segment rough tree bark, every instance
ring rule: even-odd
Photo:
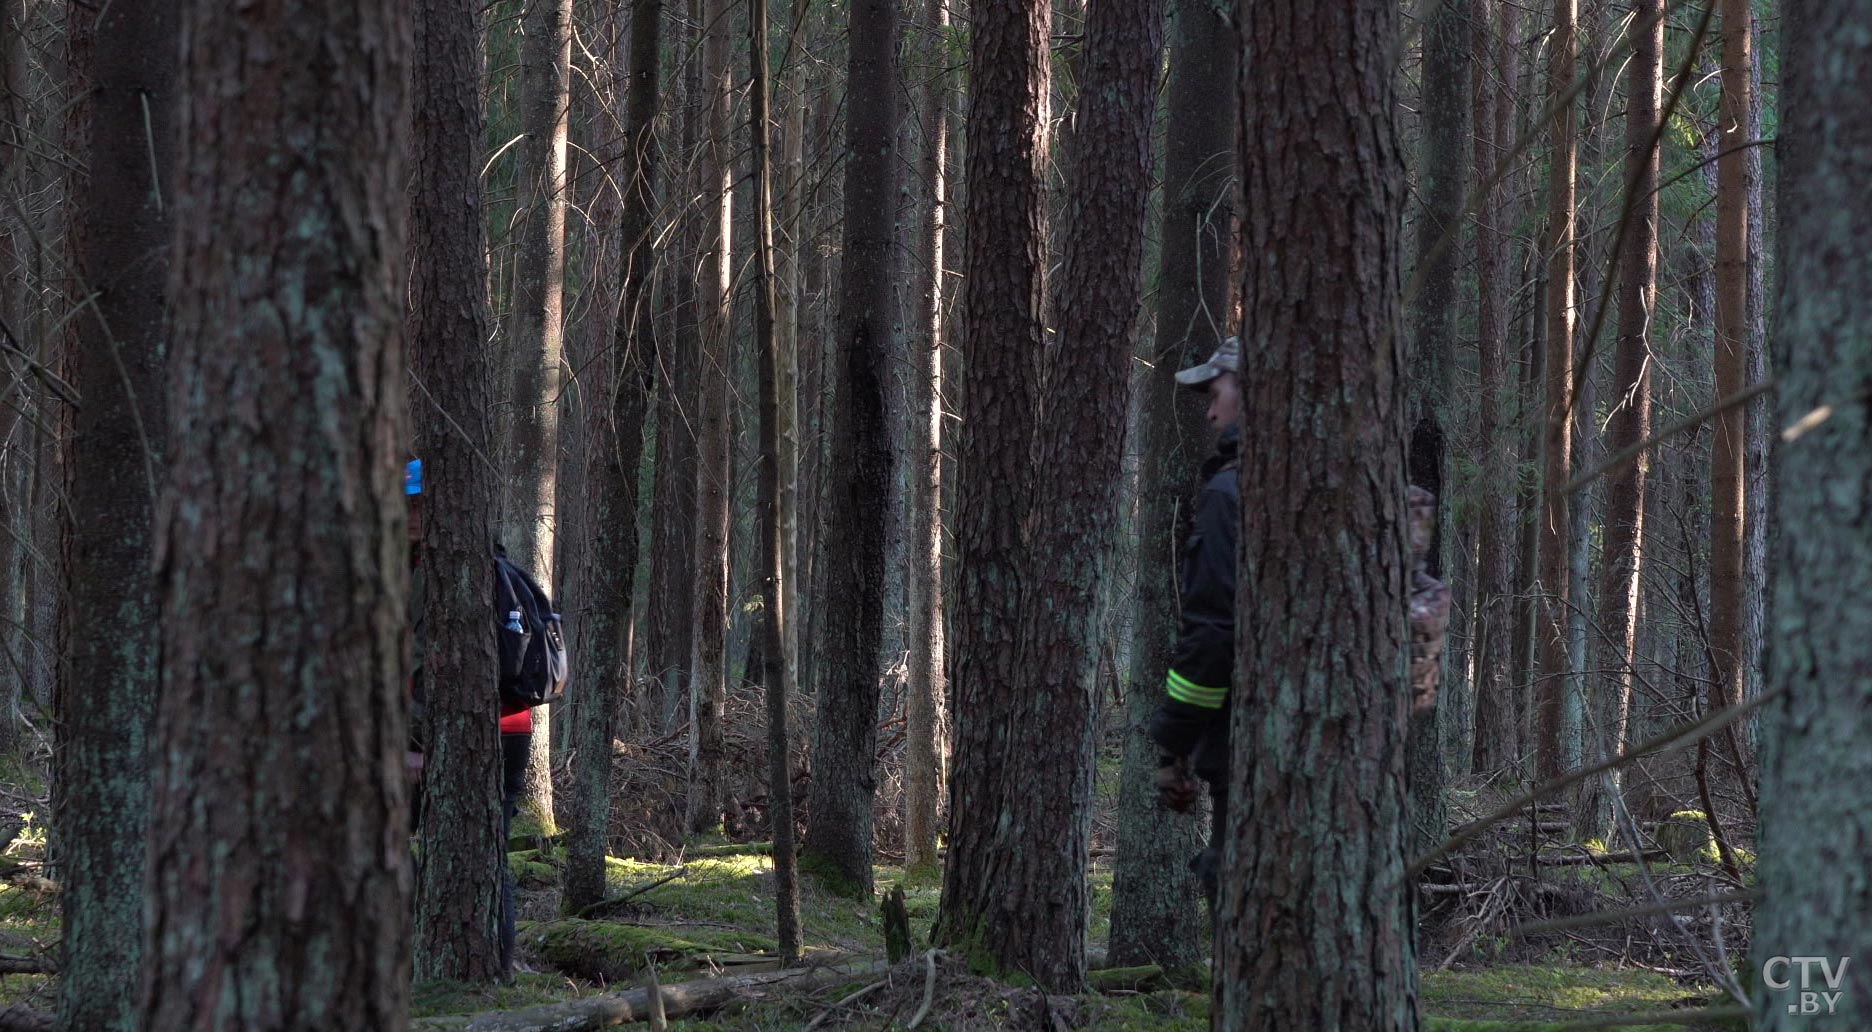
[[[1238,47],[1233,26],[1234,0],[1177,0],[1169,19],[1170,62],[1165,136],[1163,242],[1160,254],[1156,345],[1133,382],[1140,392],[1140,513],[1136,603],[1138,620],[1128,681],[1109,957],[1115,967],[1159,963],[1167,969],[1200,962],[1205,946],[1194,881],[1184,865],[1201,845],[1201,824],[1159,806],[1153,778],[1160,753],[1144,730],[1161,697],[1161,682],[1170,665],[1177,624],[1177,564],[1206,429],[1199,406],[1181,398],[1172,373],[1204,360],[1229,332],[1230,226],[1235,188],[1236,64]]]
[[[959,581],[953,630],[956,751],[952,785],[949,854],[935,941],[966,952],[981,967],[1024,972],[1049,989],[1077,988],[1084,979],[1085,880],[1080,798],[1085,728],[1077,726],[1079,685],[1041,687],[1035,677],[1073,678],[1081,672],[1066,668],[1038,670],[1049,658],[1031,653],[1021,634],[1023,619],[1049,603],[1031,585],[1028,536],[1033,518],[1070,519],[1080,514],[1040,513],[1030,505],[1038,418],[1046,232],[1042,180],[1047,160],[1050,0],[988,0],[975,6],[970,47],[962,328],[965,359],[957,515]]]
[[[1135,325],[1141,304],[1147,202],[1154,172],[1153,128],[1164,27],[1164,0],[1092,0],[1087,8],[1071,139],[1063,265],[1055,298],[1058,338],[1045,357],[1044,392],[1036,434],[1033,506],[1028,561],[1021,580],[1036,594],[1020,613],[1021,679],[1011,687],[1046,707],[1032,718],[1046,729],[1050,742],[1034,759],[1053,771],[1045,791],[1079,810],[1066,821],[1039,819],[1033,828],[1061,868],[1049,874],[1080,891],[1089,848],[1095,708],[1102,637],[1101,586],[1113,581]],[[1080,920],[1060,949],[1083,953],[1084,923]]]
[[[697,300],[701,345],[696,394],[698,400],[697,525],[692,603],[692,646],[690,698],[690,779],[688,822],[691,831],[702,832],[716,825],[722,817],[726,775],[721,722],[726,703],[729,551],[729,393],[733,378],[729,355],[731,289],[732,159],[729,119],[733,98],[727,0],[701,0],[702,48],[702,103],[706,109],[706,138],[700,164],[700,194],[703,210]]]
[[[1408,314],[1411,346],[1409,480],[1437,496],[1437,516],[1428,563],[1429,574],[1449,581],[1454,502],[1445,425],[1455,354],[1458,255],[1466,198],[1471,107],[1469,89],[1472,55],[1469,0],[1425,0],[1423,27],[1422,125],[1418,173],[1423,183],[1423,215],[1417,227],[1414,267],[1415,291]],[[1444,792],[1442,725],[1448,706],[1440,706],[1411,720],[1407,744],[1412,817],[1411,852],[1428,850],[1443,839],[1447,822]],[[1443,685],[1453,684],[1451,651],[1445,651]]]
[[[768,727],[769,819],[775,880],[776,937],[782,965],[791,965],[800,957],[801,941],[788,719],[789,699],[794,689],[795,658],[789,640],[791,614],[786,604],[789,509],[790,499],[782,495],[782,452],[788,446],[781,417],[780,375],[783,364],[775,324],[775,247],[773,226],[767,0],[750,0],[750,125],[756,252],[754,256],[755,346],[758,350],[760,438],[757,515],[764,614],[758,628]]]
[[[410,41],[405,4],[370,0],[256,9],[198,0],[182,5],[181,166],[176,185],[169,472],[157,533],[163,659],[150,813],[149,937],[138,1010],[143,1027],[261,1030],[406,1027],[409,1002],[410,879],[405,785],[408,571],[402,483],[406,422],[403,316]]]
[[[1629,223],[1619,258],[1618,321],[1611,408],[1605,434],[1605,451],[1613,455],[1644,440],[1651,433],[1650,350],[1656,293],[1659,226],[1658,182],[1661,150],[1658,137],[1664,61],[1664,0],[1641,0],[1633,8],[1633,52],[1627,69],[1625,181]],[[1645,514],[1645,486],[1651,458],[1644,452],[1607,473],[1605,488],[1604,541],[1596,621],[1602,633],[1592,638],[1596,728],[1590,737],[1597,761],[1624,751],[1634,683]],[[1583,836],[1609,840],[1614,827],[1613,805],[1622,783],[1619,769],[1584,784],[1576,814]]]
[[[1542,780],[1562,774],[1567,754],[1564,716],[1567,686],[1571,679],[1567,637],[1569,589],[1569,508],[1566,487],[1571,471],[1574,411],[1571,401],[1574,380],[1576,172],[1577,162],[1575,79],[1577,74],[1576,0],[1554,0],[1555,20],[1548,68],[1551,147],[1547,221],[1543,243],[1546,263],[1546,336],[1543,367],[1542,452],[1542,502],[1538,531],[1538,589],[1543,597],[1537,608],[1536,773]]]
[[[886,381],[895,313],[897,165],[897,0],[856,0],[851,9],[847,102],[843,274],[833,387],[832,445],[840,459],[827,470],[825,526],[839,544],[824,554],[824,588],[817,601],[823,623],[818,655],[817,720],[807,829],[801,863],[834,891],[869,900],[872,889],[874,767],[886,564],[885,512],[892,483],[890,431],[885,412]]]
[[[1512,643],[1514,639],[1512,563],[1516,541],[1515,496],[1507,487],[1514,481],[1515,446],[1508,283],[1513,194],[1502,163],[1513,144],[1515,127],[1514,74],[1518,50],[1512,42],[1519,28],[1519,9],[1487,0],[1474,0],[1473,27],[1476,53],[1474,87],[1475,164],[1479,195],[1476,214],[1477,321],[1480,387],[1478,440],[1481,450],[1481,503],[1477,521],[1477,583],[1475,595],[1474,702],[1475,731],[1470,761],[1472,773],[1489,774],[1519,762],[1515,741],[1523,722],[1515,685]]]
[[[662,696],[658,720],[667,723],[685,711],[693,653],[693,602],[697,505],[700,346],[695,268],[698,212],[690,205],[673,215],[674,274],[667,277],[672,347],[657,351],[657,446],[653,492],[647,672],[660,683]],[[693,155],[704,113],[699,62],[692,58],[681,68],[680,154]],[[697,39],[691,17],[675,18],[676,46],[684,53],[692,53]],[[676,186],[686,190],[696,185],[701,170],[690,160]],[[682,14],[693,14],[693,3],[681,5]]]
[[[524,9],[521,54],[521,127],[524,137],[519,146],[520,235],[510,345],[515,376],[507,493],[503,506],[504,539],[515,561],[555,594],[554,562],[557,526],[555,514],[563,360],[563,308],[572,0],[533,0]],[[554,829],[550,739],[551,707],[535,708],[531,759],[528,766],[522,804],[546,832]]]
[[[28,147],[31,104],[27,95],[29,41],[25,0],[0,0],[0,196],[19,195],[31,167]],[[0,616],[8,624],[0,633],[0,649],[14,675],[0,680],[0,747],[10,752],[18,746],[24,730],[20,708],[23,684],[18,665],[24,649],[24,614],[20,606],[20,587],[24,583],[23,552],[20,541],[8,541],[0,551]],[[18,356],[5,365],[9,379],[4,395],[10,403],[0,430],[0,485],[8,500],[3,516],[16,526],[21,525],[19,498],[23,493],[29,461],[20,443],[29,376]],[[10,206],[0,206],[0,309],[0,322],[13,334],[25,333],[23,315],[30,303],[29,236]]]
[[[800,559],[805,538],[800,520],[802,498],[801,459],[804,437],[801,416],[800,336],[802,312],[801,269],[805,241],[804,198],[813,185],[806,181],[804,161],[805,71],[809,57],[807,33],[812,22],[810,0],[792,0],[788,23],[789,42],[780,75],[781,112],[777,119],[782,133],[775,266],[778,417],[782,438],[780,494],[786,580],[783,603],[791,616],[786,629],[786,647],[792,650],[795,688],[801,683],[799,661],[803,564]]]
[[[659,104],[662,0],[636,0],[631,11],[628,71],[623,77],[625,150],[621,176],[619,307],[609,350],[609,394],[592,416],[586,459],[592,566],[585,582],[590,602],[583,639],[591,678],[581,686],[582,701],[573,708],[575,826],[571,829],[564,879],[563,907],[571,913],[606,897],[606,849],[611,821],[611,747],[615,717],[633,685],[632,590],[638,559],[638,502],[644,426],[657,352],[650,300],[650,271],[658,255],[652,238],[658,165],[653,135]]]
[[[1722,0],[1722,88],[1718,112],[1715,269],[1716,283],[1714,376],[1716,398],[1728,398],[1745,387],[1750,342],[1749,193],[1760,188],[1750,182],[1748,155],[1742,147],[1750,124],[1752,51],[1750,0]],[[1709,702],[1716,709],[1742,699],[1748,666],[1744,640],[1744,594],[1749,590],[1744,559],[1744,518],[1746,483],[1746,408],[1733,405],[1714,420],[1709,568],[1709,633],[1714,685]]]
[[[943,274],[948,201],[950,107],[954,76],[949,71],[946,38],[951,21],[946,0],[928,0],[921,6],[921,48],[925,56],[921,91],[920,228],[912,303],[916,306],[910,368],[905,371],[912,384],[911,438],[905,452],[912,466],[910,481],[914,499],[911,553],[912,570],[907,619],[908,658],[906,724],[904,864],[907,872],[928,874],[938,870],[938,828],[943,783],[945,707],[942,498],[944,303],[948,293]]]
[[[1236,668],[1256,672],[1252,689],[1233,693],[1230,812],[1220,901],[1214,1029],[1414,1030],[1417,1025],[1413,938],[1405,877],[1407,668],[1404,353],[1398,332],[1403,168],[1394,132],[1399,10],[1391,0],[1325,5],[1288,1],[1257,4],[1243,25],[1242,128],[1245,238],[1248,254],[1281,252],[1288,260],[1248,263],[1243,281],[1244,320],[1262,337],[1256,358],[1244,365],[1243,439],[1284,444],[1245,450],[1243,495]]]
[[[1775,351],[1777,425],[1790,428],[1779,450],[1774,626],[1770,653],[1772,689],[1783,693],[1765,715],[1759,877],[1765,894],[1755,910],[1752,970],[1767,974],[1770,957],[1823,956],[1844,981],[1830,986],[1817,965],[1806,982],[1799,966],[1758,981],[1755,1016],[1764,1031],[1872,1027],[1872,969],[1863,960],[1872,908],[1872,888],[1859,861],[1872,837],[1872,809],[1865,806],[1872,765],[1872,610],[1862,603],[1872,589],[1872,462],[1865,444],[1872,433],[1872,293],[1872,256],[1862,240],[1872,207],[1864,186],[1872,172],[1872,125],[1864,116],[1863,98],[1872,90],[1872,1],[1838,0],[1785,5],[1782,115],[1778,135],[1780,296]],[[1842,992],[1829,1013],[1802,1013],[1802,991]]]
[[[74,95],[73,196],[84,201],[70,223],[68,242],[75,272],[91,301],[72,322],[72,385],[84,402],[72,415],[66,459],[69,518],[61,652],[67,664],[59,680],[55,745],[55,799],[64,954],[59,989],[59,1023],[69,1029],[134,1030],[137,980],[142,952],[150,751],[157,687],[157,606],[152,570],[153,518],[164,439],[163,355],[167,334],[166,284],[173,204],[177,18],[169,5],[125,5],[104,12],[74,4],[67,11]]]
[[[503,851],[499,777],[497,658],[488,620],[493,607],[489,547],[496,520],[496,474],[486,465],[491,443],[484,414],[492,399],[482,193],[477,164],[484,131],[480,89],[479,3],[474,0],[422,0],[412,12],[416,25],[413,168],[410,214],[410,295],[405,321],[414,387],[410,392],[416,452],[424,461],[424,612],[411,613],[424,629],[423,685],[426,726],[416,729],[425,746],[425,795],[414,948],[417,977],[488,983],[504,976],[499,940]]]
[[[1742,626],[1743,684],[1759,686],[1766,684],[1765,653],[1768,613],[1772,607],[1771,550],[1772,495],[1778,480],[1771,451],[1779,428],[1773,425],[1772,398],[1763,395],[1750,402],[1746,410],[1746,477],[1743,512],[1745,581],[1765,589],[1744,592]],[[1752,145],[1761,139],[1764,102],[1761,59],[1749,64],[1751,100],[1749,104],[1745,155],[1748,190],[1748,349],[1745,379],[1749,385],[1767,380],[1769,372],[1769,347],[1765,311],[1766,224],[1763,201],[1763,147]],[[1751,18],[1751,50],[1760,50],[1762,18]],[[1749,741],[1754,741],[1759,715],[1749,720]]]

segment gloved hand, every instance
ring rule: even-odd
[[[1180,757],[1169,761],[1158,769],[1155,781],[1161,804],[1177,813],[1188,813],[1196,803],[1199,787],[1189,770],[1187,758]]]

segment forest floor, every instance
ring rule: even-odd
[[[415,987],[413,1011],[421,1019],[560,1003],[646,985],[652,964],[662,984],[776,969],[771,864],[763,843],[713,838],[676,847],[664,840],[655,860],[609,858],[608,893],[630,898],[580,919],[561,916],[558,884],[563,851],[533,831],[516,827],[510,860],[520,886],[522,970],[506,985],[491,987],[429,982]],[[1728,1003],[1706,979],[1605,959],[1578,935],[1530,945],[1501,938],[1472,912],[1420,931],[1421,1009],[1428,1032],[1555,1032],[1605,1027],[1637,1032],[1739,1028],[1743,1025],[1684,1024],[1685,1012]],[[958,961],[915,952],[895,968],[808,990],[765,989],[743,994],[737,1007],[669,1024],[677,1032],[902,1028],[928,1003],[922,1028],[946,1032],[1199,1032],[1209,1027],[1207,986],[1156,978],[1077,996],[1056,996],[975,976]],[[57,957],[60,931],[57,886],[43,878],[44,829],[29,823],[0,853],[0,1005],[19,1003],[47,1011],[56,1005],[56,974],[16,972]],[[805,878],[801,903],[807,961],[883,957],[885,934],[878,904],[837,897]],[[1582,894],[1575,904],[1594,911],[1629,893],[1632,865],[1604,863],[1550,871],[1542,884]],[[1097,949],[1109,936],[1111,904],[1110,798],[1101,790],[1090,881],[1094,895],[1089,937]],[[941,891],[937,877],[908,878],[900,867],[875,868],[878,893],[902,886],[914,943],[926,941]],[[1684,879],[1687,893],[1703,892],[1696,868],[1659,864],[1647,868],[1646,879]],[[1497,899],[1527,892],[1512,876],[1489,876]],[[1489,934],[1465,933],[1465,921],[1487,927]]]
[[[771,969],[774,929],[770,857],[759,853],[735,854],[733,844],[707,843],[685,861],[663,864],[612,858],[609,890],[615,897],[653,884],[624,904],[590,920],[559,918],[555,856],[530,850],[511,855],[523,878],[521,952],[529,968],[510,985],[494,989],[432,984],[419,988],[415,1012],[426,1016],[530,1006],[646,984],[646,966],[654,961],[662,984],[715,974]],[[928,959],[919,953],[885,974],[800,993],[769,992],[728,1014],[671,1022],[671,1029],[693,1032],[733,1029],[796,1032],[810,1028],[869,1029],[900,1027],[931,997],[931,1014],[921,1027],[952,1032],[1076,1029],[1091,1032],[1197,1031],[1208,1028],[1209,997],[1204,987],[1149,983],[1111,992],[1062,997],[972,976],[958,963],[943,959],[930,993]],[[1559,955],[1540,963],[1490,964],[1423,974],[1422,998],[1427,1030],[1451,1032],[1545,1032],[1586,1025],[1649,1032],[1685,1028],[1683,1024],[1620,1021],[1621,1016],[1665,1013],[1709,1006],[1714,992],[1648,971],[1582,964]],[[879,907],[827,894],[807,879],[801,890],[806,957],[879,956],[885,951]],[[924,940],[935,915],[941,885],[934,879],[906,879],[899,867],[876,868],[878,893],[903,886],[914,938]],[[1102,860],[1091,871],[1094,900],[1090,937],[1101,946],[1109,931],[1112,868]],[[869,985],[872,989],[849,1003],[840,1002]]]
[[[612,857],[609,888],[614,896],[661,882],[591,920],[559,917],[558,853],[531,849],[510,854],[521,883],[523,970],[507,985],[487,988],[432,982],[416,987],[413,1012],[419,1017],[473,1013],[561,1002],[645,984],[648,963],[655,964],[663,985],[714,974],[771,970],[774,945],[770,857],[718,842],[699,845],[680,863],[650,863]],[[1586,1027],[1662,1032],[1686,1026],[1622,1021],[1617,1017],[1706,1006],[1713,992],[1646,971],[1584,965],[1556,956],[1543,963],[1490,964],[1422,975],[1422,1007],[1429,1032],[1547,1032]],[[1146,986],[1065,998],[976,977],[946,959],[939,962],[930,1015],[920,1027],[945,1032],[1009,1030],[1108,1032],[1200,1032],[1208,1027],[1209,997],[1200,987]],[[803,992],[770,991],[750,996],[746,1005],[708,1017],[670,1022],[676,1032],[742,1029],[766,1032],[903,1027],[924,1001],[929,977],[926,956],[920,953],[882,975]],[[16,957],[55,956],[59,927],[57,890],[31,871],[41,837],[17,838],[3,859],[14,867],[0,887],[0,952]],[[803,887],[802,916],[808,957],[882,956],[883,936],[878,907],[824,893],[808,880]],[[902,884],[914,936],[925,938],[936,911],[940,885],[933,879],[905,879],[901,869],[881,865],[875,872],[880,892]],[[0,1002],[52,1009],[56,990],[55,974],[0,975]],[[1102,861],[1091,872],[1094,891],[1093,941],[1102,942],[1109,930],[1111,871]],[[851,993],[879,982],[872,992],[841,1006]]]

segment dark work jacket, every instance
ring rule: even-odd
[[[1195,754],[1195,771],[1213,784],[1226,778],[1228,698],[1233,679],[1236,577],[1239,525],[1238,426],[1223,431],[1214,454],[1202,465],[1202,481],[1180,567],[1181,619],[1179,638],[1166,679],[1166,692],[1148,730],[1153,740],[1167,755],[1179,757]]]

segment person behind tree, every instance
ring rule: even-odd
[[[1207,783],[1212,802],[1210,835],[1206,847],[1189,861],[1212,907],[1216,899],[1222,835],[1226,818],[1230,752],[1228,702],[1234,678],[1240,434],[1239,338],[1229,337],[1205,363],[1177,372],[1177,383],[1208,395],[1207,421],[1219,432],[1215,450],[1202,464],[1200,489],[1180,568],[1181,628],[1162,699],[1147,732],[1162,751],[1156,782],[1162,803],[1179,812],[1187,812],[1197,799],[1197,777]],[[1409,529],[1413,563],[1408,599],[1411,646],[1409,676],[1412,715],[1428,713],[1435,704],[1450,603],[1449,587],[1428,573],[1427,561],[1434,530],[1435,495],[1414,485],[1409,492]]]
[[[495,846],[500,855],[502,868],[502,909],[499,945],[503,970],[511,971],[515,968],[516,922],[515,881],[506,863],[507,844],[523,787],[533,730],[532,708],[502,695],[499,721],[502,761],[502,839]],[[418,782],[413,791],[412,832],[420,829],[423,753],[418,734],[422,727],[424,644],[423,627],[425,580],[422,563],[426,508],[423,493],[423,464],[419,458],[407,463],[405,488],[408,504],[411,575],[410,609],[413,627],[412,697],[413,703],[409,767]],[[490,672],[490,685],[498,678],[498,672]]]
[[[1214,452],[1204,461],[1200,473],[1201,486],[1180,563],[1181,631],[1166,678],[1166,693],[1149,727],[1149,735],[1162,751],[1157,783],[1163,803],[1182,813],[1195,803],[1198,777],[1208,784],[1213,807],[1209,845],[1189,861],[1213,904],[1226,804],[1229,749],[1227,703],[1234,665],[1234,623],[1239,502],[1238,455],[1240,443],[1239,338],[1228,337],[1207,361],[1176,373],[1177,383],[1208,395],[1207,420],[1218,433]]]
[[[1440,683],[1441,663],[1451,605],[1451,594],[1448,585],[1428,573],[1428,559],[1435,532],[1435,494],[1414,484],[1409,491],[1409,527],[1413,561],[1410,601],[1411,658],[1410,679],[1413,716],[1428,714],[1434,708]]]

